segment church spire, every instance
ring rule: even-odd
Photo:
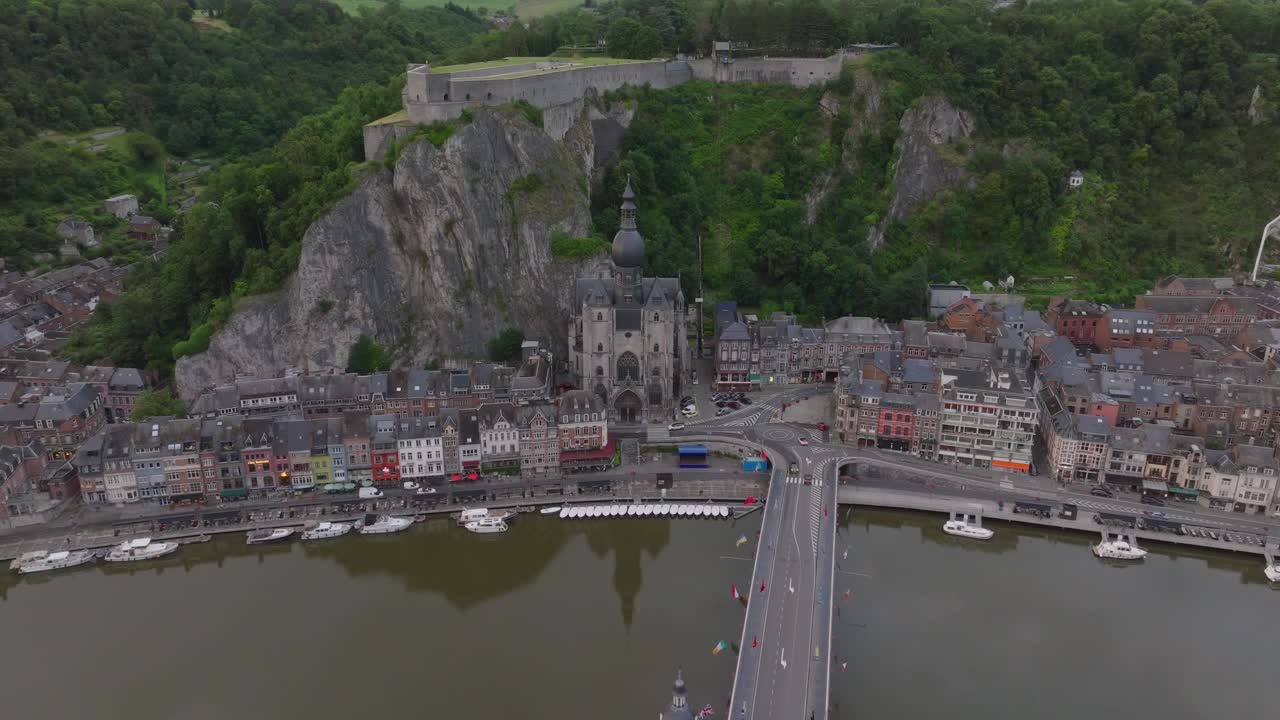
[[[612,243],[612,258],[615,266],[620,269],[634,270],[636,272],[628,273],[627,284],[632,285],[638,283],[638,274],[644,259],[644,241],[637,229],[636,220],[637,207],[634,201],[636,196],[632,188],[630,176],[628,176],[620,211],[620,225]]]
[[[636,211],[637,207],[634,201],[636,196],[632,188],[630,175],[628,175],[627,182],[622,197],[623,201],[621,205],[621,218],[620,227],[624,229],[636,230]]]

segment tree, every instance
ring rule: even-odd
[[[507,328],[500,332],[499,335],[489,341],[488,346],[489,359],[495,361],[509,361],[519,359],[521,347],[525,339],[523,332],[515,328]]]
[[[390,368],[390,360],[385,348],[375,340],[365,335],[361,335],[353,345],[348,356],[347,372],[366,374]]]
[[[139,422],[147,418],[154,417],[171,416],[182,417],[186,415],[186,409],[184,403],[167,389],[148,389],[139,394],[134,407],[130,414],[129,419],[134,422]]]
[[[606,34],[606,42],[610,55],[617,58],[647,59],[657,56],[661,49],[661,42],[657,32],[652,28],[633,19],[624,17],[614,21],[610,26]]]

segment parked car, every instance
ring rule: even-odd
[[[802,446],[808,446],[809,442],[808,438],[804,437],[800,437],[798,442]]]
[[[716,406],[720,408],[725,408],[729,405],[728,401],[722,400],[715,402]]]
[[[682,413],[686,418],[693,418],[698,416],[698,412],[696,408],[692,407],[688,407],[683,410]]]
[[[1105,487],[1097,486],[1090,489],[1089,493],[1095,496],[1109,498],[1115,498],[1115,493]]]
[[[735,410],[739,409],[743,406],[739,402],[735,401],[730,401],[727,406]]]
[[[685,423],[679,422],[674,422],[668,425],[668,431],[676,431],[685,429],[686,427]]]
[[[726,407],[721,407],[717,410],[716,415],[717,417],[721,417],[729,414],[733,412]]]
[[[742,397],[739,397],[740,402],[744,404],[751,404],[752,401],[748,397],[744,396],[740,396]]]

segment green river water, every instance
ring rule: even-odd
[[[675,667],[683,665],[692,703],[724,713],[734,667],[734,650],[712,655],[717,641],[737,642],[743,607],[730,596],[730,584],[748,585],[758,514],[739,521],[620,519],[573,522],[524,515],[505,536],[473,536],[439,518],[402,534],[249,548],[239,533],[188,547],[152,565],[88,567],[45,576],[0,578],[0,695],[11,718],[248,718],[499,717],[538,720],[576,716],[650,720],[667,705]],[[832,681],[834,718],[1167,718],[1263,718],[1280,712],[1273,688],[1279,595],[1264,582],[1259,558],[1156,550],[1141,564],[1119,568],[1099,562],[1088,553],[1087,536],[1029,531],[996,524],[997,538],[988,544],[956,541],[940,533],[941,518],[920,514],[842,510],[835,631],[838,660]],[[733,541],[744,532],[752,542],[738,549]]]

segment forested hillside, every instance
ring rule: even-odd
[[[327,1],[297,0],[263,3],[240,0],[201,0],[199,12],[181,0],[0,0],[0,255],[10,259],[10,267],[29,267],[31,254],[57,250],[52,228],[67,213],[86,217],[110,240],[121,235],[121,224],[100,211],[102,198],[129,191],[142,197],[144,211],[171,221],[176,203],[168,194],[164,175],[166,156],[199,156],[204,159],[231,160],[269,147],[305,115],[328,109],[345,87],[369,82],[385,87],[408,60],[441,59],[464,47],[489,25],[457,6],[409,11],[393,6],[352,18]],[[90,135],[114,126],[132,131],[98,144]],[[123,260],[137,260],[141,250],[110,242],[94,252],[134,251]]]
[[[607,237],[617,222],[614,212],[624,173],[636,177],[652,270],[696,279],[696,239],[704,240],[708,295],[801,312],[814,320],[852,311],[895,319],[922,313],[922,287],[927,280],[996,281],[1012,274],[1032,297],[1077,291],[1112,301],[1127,301],[1162,274],[1223,272],[1246,262],[1263,223],[1280,211],[1280,134],[1274,109],[1280,94],[1280,5],[1229,0],[1198,6],[1176,1],[1065,0],[993,11],[988,3],[862,3],[857,23],[870,39],[899,41],[904,50],[866,56],[847,68],[844,80],[826,91],[694,84],[663,92],[636,91],[640,111],[626,139],[626,153],[597,204],[597,229]],[[885,220],[894,187],[903,112],[924,97],[945,99],[975,119],[973,137],[938,149],[946,160],[961,168],[966,181],[899,220]],[[1075,168],[1086,174],[1085,187],[1069,193],[1066,176]],[[870,252],[867,237],[878,226],[884,232],[884,248]]]

